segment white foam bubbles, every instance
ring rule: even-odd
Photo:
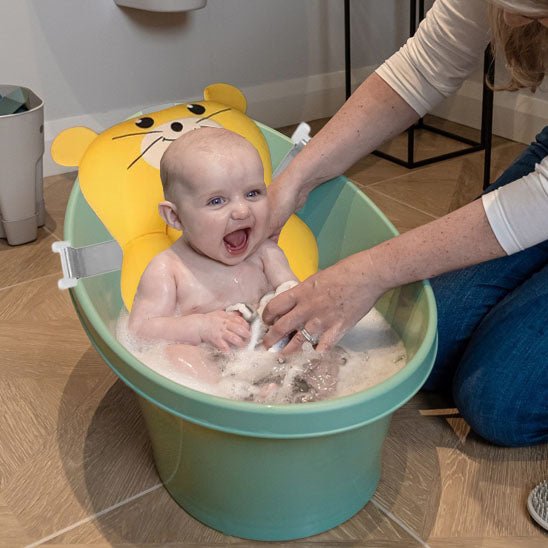
[[[269,404],[288,403],[302,403],[327,399],[351,394],[378,384],[397,372],[405,366],[407,358],[403,343],[378,311],[374,308],[341,340],[337,348],[328,353],[318,354],[307,342],[303,347],[303,352],[283,358],[278,354],[261,350],[242,350],[224,354],[202,347],[210,366],[215,369],[216,381],[208,382],[202,377],[189,374],[193,365],[185,362],[185,356],[169,359],[166,353],[167,343],[149,343],[137,339],[129,333],[127,314],[121,314],[117,326],[117,339],[141,361],[159,374],[185,386],[210,394],[228,398]]]

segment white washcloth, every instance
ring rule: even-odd
[[[226,308],[226,312],[235,311],[240,312],[246,321],[250,322],[251,338],[245,350],[255,350],[262,342],[263,337],[267,330],[267,328],[262,319],[262,314],[266,306],[273,298],[281,293],[298,285],[298,281],[290,280],[279,285],[274,292],[270,292],[266,294],[261,298],[257,310],[254,312],[252,307],[244,303],[237,303]],[[289,341],[289,337],[285,337],[270,347],[269,351],[273,352],[277,352],[283,349]]]

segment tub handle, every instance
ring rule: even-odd
[[[301,122],[291,136],[291,140],[293,143],[292,147],[282,159],[274,171],[273,178],[283,171],[287,167],[291,161],[311,139],[310,134],[311,128],[307,123]]]
[[[59,289],[68,289],[76,286],[79,279],[103,274],[121,269],[122,261],[122,251],[119,245],[115,240],[112,240],[77,248],[72,247],[69,241],[60,241],[52,243],[52,251],[60,255],[63,277],[57,281]]]

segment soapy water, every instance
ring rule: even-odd
[[[403,368],[407,361],[405,348],[401,340],[381,314],[373,308],[353,329],[349,331],[332,351],[318,354],[309,343],[303,344],[302,352],[286,356],[264,350],[238,350],[228,353],[219,352],[204,345],[202,349],[206,353],[218,379],[212,382],[189,375],[187,369],[168,357],[169,345],[161,342],[146,343],[129,334],[127,313],[122,313],[117,323],[117,339],[138,359],[157,373],[177,383],[208,394],[233,399],[268,404],[303,403],[328,399],[347,395],[367,389],[383,381]]]

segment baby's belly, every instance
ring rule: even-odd
[[[244,303],[252,306],[256,309],[262,297],[271,290],[266,284],[262,285],[249,286],[242,291],[235,291],[224,295],[224,308],[239,303]]]
[[[232,305],[239,303],[244,303],[256,309],[260,300],[270,289],[266,283],[264,284],[254,284],[241,288],[226,287],[212,291],[208,291],[200,296],[195,294],[192,299],[192,303],[188,300],[181,302],[181,314],[202,313],[206,313],[218,310],[223,310]]]

